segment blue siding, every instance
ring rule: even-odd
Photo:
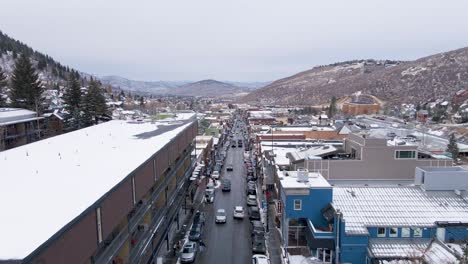
[[[286,198],[286,206],[285,211],[288,218],[303,218],[310,219],[315,226],[328,226],[328,224],[323,217],[320,210],[329,204],[332,200],[332,189],[310,189],[310,195],[288,195]],[[294,210],[294,200],[301,199],[302,201],[302,210]]]
[[[369,238],[367,235],[358,236],[352,235],[354,236],[346,235],[345,231],[346,224],[343,220],[339,223],[340,225],[340,258],[341,262],[356,263],[364,263],[367,255],[367,249]],[[338,224],[335,218],[335,227]],[[337,231],[335,228],[335,233]]]
[[[463,240],[463,241],[467,239],[468,237],[468,228],[466,227],[447,227],[446,229],[445,238],[447,242],[451,242],[449,241],[453,240],[456,242]]]
[[[397,239],[404,238],[413,238],[414,236],[414,232],[412,228],[410,228],[410,237],[401,237],[402,229],[401,227],[397,227],[398,229],[398,236],[396,237],[390,237],[390,227],[387,227],[386,230],[386,236],[384,237],[378,237],[377,234],[377,227],[369,227],[368,230],[369,233],[371,238],[399,238]],[[421,228],[422,230],[422,238],[431,238],[433,237],[435,233],[435,229],[433,228],[428,228]]]

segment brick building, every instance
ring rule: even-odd
[[[7,260],[33,264],[78,263],[149,263],[167,239],[168,230],[177,221],[180,207],[187,197],[183,192],[190,192],[193,187],[189,179],[194,163],[191,158],[193,143],[197,130],[197,123],[192,114],[183,114],[175,121],[152,123],[142,122],[112,121],[47,139],[9,150],[0,153],[0,164],[2,179],[0,186],[0,208],[8,213],[2,217],[0,251],[0,262]]]
[[[347,102],[349,103],[344,103],[341,110],[342,110],[343,114],[350,115],[375,114],[379,112],[381,108],[379,104],[374,103],[356,102]]]

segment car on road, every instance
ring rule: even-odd
[[[193,224],[195,225],[199,224],[204,225],[205,223],[205,213],[198,210],[197,211],[194,216]]]
[[[249,175],[248,175],[246,179],[248,182],[254,182],[258,179],[254,177],[255,176]]]
[[[259,208],[256,206],[251,206],[253,207],[249,207],[249,219],[252,220],[260,220],[261,218]]]
[[[218,170],[217,170],[213,171],[213,173],[211,174],[211,178],[214,179],[219,179],[219,177],[220,175]]]
[[[236,144],[234,142],[231,146],[232,148],[236,148]]]
[[[257,199],[256,195],[248,195],[247,200],[247,205],[250,206],[256,206],[257,204]]]
[[[180,262],[183,263],[193,263],[195,260],[197,254],[198,248],[197,244],[196,242],[188,241],[183,247],[180,257]]]
[[[252,256],[252,264],[270,264],[270,262],[267,256],[265,255],[260,254],[256,254]]]
[[[189,240],[192,241],[199,241],[201,239],[202,235],[202,224],[194,224],[191,229],[189,233]]]
[[[252,252],[254,253],[258,253],[265,254],[266,252],[265,238],[264,234],[255,234],[252,238]]]
[[[258,220],[254,220],[250,222],[250,228],[251,236],[253,236],[258,233],[263,234],[265,233],[265,229],[263,223],[260,221]]]
[[[225,192],[230,192],[231,190],[231,181],[227,179],[224,179],[222,183],[222,191]]]
[[[213,189],[208,189],[206,190],[205,191],[205,199],[207,203],[212,203],[214,202],[215,194],[215,190]]]
[[[238,219],[243,219],[244,217],[244,210],[242,206],[236,206],[234,209],[234,211],[233,218]]]
[[[216,212],[215,218],[215,222],[218,223],[226,223],[226,211],[223,209],[218,209]]]
[[[247,195],[256,195],[256,190],[255,186],[248,186],[246,191]]]
[[[234,165],[230,164],[226,166],[226,170],[229,171],[233,171],[233,166]]]

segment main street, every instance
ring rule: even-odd
[[[221,186],[216,189],[216,194],[214,203],[201,206],[206,215],[206,223],[204,227],[203,240],[207,247],[197,256],[196,263],[204,263],[208,264],[215,263],[231,264],[244,263],[250,263],[252,254],[251,251],[250,226],[247,212],[246,197],[245,191],[246,185],[245,169],[243,159],[244,148],[238,148],[236,144],[236,148],[232,148],[228,145],[227,157],[226,157],[222,171],[220,180],[227,179],[231,180],[231,192],[222,192]],[[224,224],[215,224],[215,213],[217,209],[225,209],[227,213],[227,222]],[[240,205],[244,207],[245,212],[245,216],[243,220],[233,219],[233,210],[235,205]],[[228,164],[233,164],[233,171],[225,171]],[[237,143],[237,139],[242,139],[242,136],[235,136],[233,141]]]

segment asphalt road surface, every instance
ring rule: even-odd
[[[245,190],[246,184],[245,171],[243,159],[244,148],[238,148],[236,144],[236,148],[231,148],[230,145],[220,179],[231,179],[231,192],[222,192],[221,187],[216,189],[216,194],[214,204],[207,204],[200,206],[206,215],[206,222],[202,239],[206,246],[197,256],[195,263],[204,263],[208,264],[217,263],[228,264],[251,263],[252,254],[251,249],[250,224],[247,213],[246,197]],[[215,224],[215,213],[217,209],[225,209],[227,213],[227,222],[224,224]],[[246,214],[243,220],[233,219],[233,210],[236,205],[243,205]],[[233,164],[234,171],[226,172],[226,164]],[[234,139],[237,144],[237,139],[241,139],[240,132]]]

